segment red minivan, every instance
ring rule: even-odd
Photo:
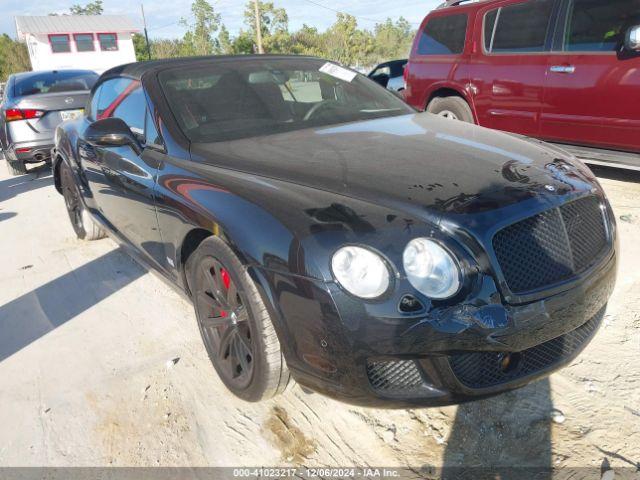
[[[416,36],[405,73],[405,100],[416,108],[447,117],[558,143],[587,162],[612,164],[640,170],[640,0],[490,0],[471,2],[451,0],[427,15]]]

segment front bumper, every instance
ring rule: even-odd
[[[288,366],[299,383],[324,394],[352,404],[382,407],[434,406],[458,403],[493,395],[522,386],[568,364],[584,349],[599,327],[615,283],[617,258],[614,248],[611,254],[570,290],[520,306],[502,304],[495,295],[488,295],[489,303],[477,297],[447,309],[433,309],[419,317],[387,318],[371,316],[360,302],[350,297],[335,285],[301,278],[291,279],[274,272],[252,269],[252,274],[259,285],[270,285],[269,293],[264,295],[280,325],[278,329]]]

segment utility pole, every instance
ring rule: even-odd
[[[150,46],[147,29],[146,19],[144,11],[144,7],[142,3],[141,4],[141,9],[144,27],[144,32],[145,36],[148,59],[149,60],[151,60],[151,53]]]
[[[256,40],[258,52],[260,54],[264,54],[263,44],[262,43],[261,20],[259,4],[259,0],[254,0],[255,19],[256,29]]]

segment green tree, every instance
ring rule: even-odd
[[[132,37],[137,62],[138,61],[144,61],[149,59],[145,37],[143,34],[134,33]]]
[[[369,64],[369,58],[374,49],[374,41],[373,36],[369,31],[358,29],[356,18],[348,14],[338,13],[336,21],[322,36],[321,45],[325,52],[324,56],[332,60],[351,66],[360,66]]]
[[[377,63],[388,60],[407,57],[415,34],[407,20],[401,17],[394,23],[389,17],[383,24],[377,24],[374,28],[374,54],[373,63]]]
[[[150,41],[151,47],[152,59],[176,58],[177,57],[183,56],[184,46],[182,40],[174,39],[158,39]]]
[[[288,28],[288,14],[284,8],[276,8],[273,2],[265,2],[259,1],[258,4],[260,13],[261,33],[262,33],[263,45],[265,52],[284,53],[288,53],[291,47],[291,38]],[[244,21],[248,31],[255,42],[256,32],[254,2],[251,0],[245,4]]]
[[[213,36],[220,26],[220,14],[216,13],[212,5],[206,0],[194,0],[191,7],[193,22],[189,23],[186,18],[181,20],[181,24],[188,29],[183,38],[183,52],[187,55],[211,55],[219,49],[217,38]]]
[[[27,47],[25,43],[14,40],[4,33],[0,37],[0,82],[6,82],[8,76],[12,74],[31,70],[31,66]]]
[[[229,32],[225,25],[221,23],[220,30],[218,35],[218,39],[219,53],[226,55],[233,54],[233,41]]]
[[[72,15],[101,15],[103,12],[103,0],[95,0],[88,3],[84,6],[78,5],[80,4],[75,4],[70,7],[70,11]]]

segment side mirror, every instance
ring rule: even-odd
[[[640,51],[640,25],[636,25],[628,29],[625,39],[625,49],[632,51]]]
[[[91,144],[97,146],[111,147],[124,146],[129,146],[134,150],[136,154],[141,154],[142,148],[138,140],[126,123],[121,118],[105,118],[94,122],[87,127],[84,136],[86,141]]]

